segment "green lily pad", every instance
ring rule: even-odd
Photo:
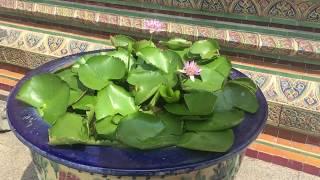
[[[169,103],[173,103],[179,101],[180,97],[180,92],[179,90],[175,90],[175,92],[171,87],[165,86],[161,86],[159,90],[161,96],[165,101]]]
[[[212,62],[205,65],[204,67],[214,70],[219,73],[224,77],[229,77],[230,72],[232,67],[231,62],[226,58],[228,57],[222,56],[219,57]]]
[[[165,46],[169,48],[169,49],[176,50],[182,50],[191,46],[192,44],[192,42],[181,38],[173,38],[167,41],[160,41],[160,44]]]
[[[195,79],[195,82],[189,79],[185,81],[184,81],[182,85],[183,90],[188,91],[205,91],[212,92],[216,90],[221,88],[221,85],[217,83],[217,84],[208,81],[204,82],[198,79]]]
[[[131,114],[121,120],[118,126],[116,133],[116,138],[121,142],[131,147],[134,147],[140,149],[151,149],[155,146],[147,146],[150,144],[145,144],[145,141],[151,138],[155,137],[163,131],[165,127],[161,120],[153,115],[147,114],[140,112],[136,112],[138,113]]]
[[[49,129],[49,144],[54,145],[76,144],[84,143],[89,139],[88,136],[88,130],[85,124],[84,119],[84,118],[79,115],[71,113],[66,113],[65,115],[58,119],[54,125]]]
[[[84,95],[81,99],[74,104],[72,106],[73,109],[88,110],[90,109],[90,106],[95,106],[96,102],[96,98],[97,98],[96,96],[86,95]]]
[[[169,114],[161,114],[156,117],[161,120],[165,127],[159,134],[152,138],[149,138],[144,141],[142,147],[141,145],[140,149],[150,149],[167,147],[169,146],[176,145],[180,139],[181,136],[183,132],[183,121],[178,120],[173,116]]]
[[[126,50],[122,48],[118,48],[118,50],[107,52],[106,56],[107,55],[108,55],[112,57],[117,58],[121,60],[125,63],[126,67],[126,68],[130,70],[132,66],[136,61],[132,54],[130,53]],[[130,55],[130,60],[129,57],[129,53]]]
[[[99,91],[98,90],[97,101],[95,108],[96,112],[96,117],[98,120],[106,117],[115,115],[119,113],[123,116],[136,112],[138,109],[135,104],[134,101],[133,97],[123,88],[114,84],[109,84],[107,87]]]
[[[226,95],[225,95],[223,90],[219,90],[214,93],[217,97],[217,99],[215,105],[215,112],[221,112],[228,111],[232,110],[234,106],[233,105],[232,101],[228,101]]]
[[[30,79],[25,82],[20,89],[16,97],[18,99],[36,108],[41,116],[43,117],[45,121],[51,125],[62,115],[66,112],[68,104],[70,94],[69,89],[70,91],[68,84],[62,80],[58,76],[48,73],[44,73],[46,74],[42,74],[34,76]]]
[[[190,53],[194,54],[195,55],[201,55],[199,56],[203,59],[210,59],[214,57],[215,56],[219,56],[219,45],[217,41],[210,39],[206,40],[200,40],[193,43],[193,44],[190,48]]]
[[[68,105],[69,106],[75,103],[80,100],[85,93],[85,91],[76,90],[70,89],[70,94],[69,98]]]
[[[126,81],[130,84],[135,86],[136,88],[135,101],[138,105],[142,103],[154,95],[158,90],[160,86],[164,81],[164,79],[160,72],[154,71],[136,70],[138,71],[131,71]]]
[[[233,127],[241,123],[244,118],[244,112],[239,110],[233,110],[231,111],[219,112],[215,112],[208,120],[199,122],[200,121],[186,121],[185,124],[185,128],[190,131],[218,131],[228,129]]]
[[[188,94],[184,94],[184,96],[185,102],[190,112],[194,115],[207,115],[211,114],[214,110],[215,100],[216,102],[216,96],[212,93],[204,91],[199,91],[201,92],[193,92]]]
[[[86,63],[81,65],[78,71],[80,81],[87,87],[96,90],[100,90],[105,87],[109,84],[109,80],[118,79],[120,79],[124,77],[126,70],[126,66],[120,59],[112,57],[105,55],[98,55],[100,56],[95,56],[89,59]]]
[[[114,117],[113,115],[112,122],[113,124],[118,125],[123,118],[123,116],[119,115],[115,115]]]
[[[230,83],[225,86],[223,94],[226,101],[227,102],[231,104],[233,104],[233,106],[239,108],[243,110],[251,113],[255,113],[258,109],[259,108],[259,104],[257,99],[254,93],[252,93],[251,89],[249,89],[241,85],[234,83]]]
[[[114,35],[116,36],[112,36],[110,37],[111,43],[114,45],[112,46],[119,47],[127,47],[132,46],[135,42],[136,41],[132,38],[128,36],[122,35]]]
[[[198,115],[191,112],[190,111],[184,104],[177,104],[173,103],[175,104],[165,104],[164,107],[166,111],[170,113],[176,115],[180,115],[187,116]]]
[[[229,130],[220,131],[214,132],[190,132],[183,134],[183,135],[177,146],[189,149],[196,150],[214,152],[225,152],[230,149],[234,141],[234,136],[233,131],[229,129]]]
[[[145,48],[150,47],[154,48],[157,46],[151,41],[146,40],[143,40],[135,42],[134,46],[133,44],[133,49],[137,52],[142,49]]]
[[[256,84],[249,78],[236,78],[238,79],[230,80],[229,83],[233,83],[238,84],[245,87],[250,90],[253,94],[255,94],[258,88]]]
[[[77,77],[77,73],[72,72],[71,69],[66,69],[58,73],[55,74],[57,75],[64,81],[68,84],[70,88],[76,90],[80,89],[80,84],[78,83],[80,83]]]
[[[173,51],[176,52],[180,57],[183,62],[184,62],[189,59],[188,54],[189,54],[190,48],[186,48],[183,50],[177,50]]]
[[[169,71],[170,65],[170,60],[159,48],[147,47],[146,48],[140,49],[136,54],[139,58],[143,59],[146,63],[151,64],[166,73],[170,72]]]
[[[117,124],[116,126],[112,121],[113,117],[112,116],[108,116],[96,122],[95,125],[96,131],[99,137],[105,138],[113,140],[115,135],[115,132],[117,128]]]
[[[223,85],[227,78],[223,76],[218,72],[213,69],[207,68],[202,68],[202,71],[200,73],[201,78],[203,82],[201,83],[204,83],[211,88],[210,89],[211,92],[216,91],[222,88]]]

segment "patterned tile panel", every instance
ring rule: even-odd
[[[177,35],[191,39],[206,37],[215,38],[228,47],[246,50],[260,51],[272,54],[303,57],[319,61],[320,53],[320,41],[315,41],[292,37],[287,37],[250,32],[220,28],[209,26],[199,26],[174,22],[164,21],[166,28],[166,32],[159,35],[170,36]],[[75,9],[45,4],[34,3],[33,5],[29,2],[23,2],[16,0],[10,1],[4,0],[0,0],[1,6],[38,13],[54,16],[58,19],[64,17],[72,17],[79,20],[85,24],[96,23],[117,29],[117,28],[133,34],[138,32],[143,33],[147,36],[147,31],[143,31],[143,26],[144,20],[143,18],[105,13],[101,13],[83,9]],[[296,11],[290,9],[293,2],[282,1],[286,3],[277,2],[274,6],[275,10],[272,10],[272,14],[284,15],[296,12]],[[254,12],[256,10],[251,10],[261,5],[261,2],[257,3],[253,0],[242,0],[240,1],[233,1],[230,5],[240,7],[246,7],[249,14]],[[29,33],[24,41],[17,41],[22,46],[26,46],[33,49],[47,39],[42,40]],[[16,42],[20,32],[18,31],[9,31],[6,43],[8,44]],[[200,1],[179,1],[179,4],[184,4],[184,6],[198,7]],[[51,51],[56,48],[59,42],[53,43],[50,38]],[[65,48],[74,52],[76,44],[71,45],[73,47]],[[277,9],[286,7],[288,12],[283,12],[278,10]],[[227,2],[222,3],[222,1],[213,1],[210,3],[227,4]],[[78,52],[85,47],[78,48]],[[18,3],[12,3],[13,1]]]
[[[50,56],[59,57],[71,54],[87,51],[95,50],[100,49],[109,48],[112,47],[104,44],[92,43],[74,38],[68,38],[68,37],[52,35],[44,33],[32,31],[22,30],[0,25],[0,30],[4,31],[4,36],[0,38],[0,46],[9,47],[32,52],[46,55]]]
[[[313,111],[320,112],[320,83],[318,82],[298,79],[281,76],[274,74],[264,73],[253,71],[246,70],[242,69],[238,69],[254,80],[256,83],[262,90],[269,102],[283,104],[304,109]]]
[[[22,50],[23,51],[36,53],[54,57],[59,57],[71,54],[99,49],[111,47],[105,44],[89,42],[91,41],[80,40],[76,38],[67,37],[39,32],[15,29],[11,27],[0,26],[0,29],[6,31],[0,41],[0,46],[8,47]],[[244,72],[255,81],[264,92],[264,93],[270,102],[275,102],[314,111],[320,111],[320,83],[318,82],[304,80],[280,76],[276,74],[269,74],[245,70],[241,70]],[[202,34],[215,36],[221,40],[225,38],[225,31],[204,31],[200,29]],[[234,37],[228,37],[232,39],[240,38],[240,41],[243,41],[247,35],[239,34],[235,33]],[[190,31],[186,25],[181,30],[192,34],[196,32]],[[245,39],[247,40],[245,41],[257,43],[257,36],[252,36],[252,40]],[[12,56],[9,51],[6,56],[11,57],[20,56],[13,52]],[[28,65],[28,62],[20,62],[21,65]],[[226,31],[226,33],[232,34],[233,32]],[[288,44],[292,43],[293,39],[287,43]],[[31,65],[31,67],[35,67],[37,65]],[[284,44],[286,44],[284,41],[280,41]],[[175,32],[178,28],[174,28]],[[234,46],[238,46],[235,42]],[[173,27],[171,25],[169,29]],[[17,59],[16,57],[11,59]]]
[[[220,13],[229,14],[228,18],[229,17],[239,18],[246,19],[246,15],[258,16],[254,19],[259,22],[259,17],[263,17],[264,19],[268,16],[271,21],[273,17],[279,18],[301,20],[320,23],[320,3],[310,0],[183,0],[172,0],[168,1],[158,0],[134,0],[134,1],[145,4],[149,5],[153,4],[159,6],[154,6],[151,8],[157,8],[161,9],[161,6],[178,8],[191,10],[194,13],[200,12]],[[132,0],[118,0],[114,3],[128,2],[132,3]]]

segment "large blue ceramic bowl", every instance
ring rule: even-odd
[[[161,176],[163,177],[188,173],[218,165],[222,167],[221,162],[227,163],[228,160],[233,159],[241,154],[252,141],[254,141],[262,130],[267,118],[267,104],[265,98],[259,89],[256,94],[260,105],[259,110],[254,114],[247,113],[243,122],[233,129],[235,134],[235,140],[233,146],[228,152],[222,153],[214,153],[195,151],[174,147],[145,151],[130,149],[125,149],[110,147],[80,145],[72,146],[48,146],[48,125],[38,115],[35,109],[15,99],[17,93],[25,81],[37,74],[47,72],[53,72],[71,65],[80,55],[102,52],[100,51],[94,51],[65,57],[49,62],[30,72],[18,83],[9,96],[7,106],[7,113],[10,125],[16,136],[33,152],[34,160],[39,162],[39,157],[56,164],[52,166],[57,174],[57,165],[77,170],[78,172],[82,172],[119,177],[128,176],[126,177],[141,176],[148,177]],[[233,79],[246,76],[233,68],[231,76]],[[37,171],[47,171],[42,169],[44,167],[38,167]],[[59,172],[61,177],[65,172]],[[37,166],[40,164],[35,162]]]

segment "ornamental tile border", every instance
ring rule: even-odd
[[[33,31],[21,30],[14,28],[2,26],[0,24],[0,29],[5,30],[6,34],[0,37],[0,46],[8,47],[30,52],[41,54],[54,57],[60,57],[81,52],[94,50],[108,48],[112,47],[108,45],[81,40],[74,38],[52,35]],[[269,102],[275,102],[314,111],[320,111],[320,83],[318,82],[292,78],[281,76],[274,74],[245,70],[240,68],[240,70],[252,78],[263,91]],[[28,65],[29,68],[34,68],[36,65],[24,62],[21,62],[20,65],[24,66]],[[6,51],[7,57],[15,57],[14,53],[9,55]],[[19,63],[17,62],[13,64]]]
[[[312,64],[320,64],[320,41],[316,41],[299,38],[278,36],[259,33],[248,32],[212,27],[191,25],[180,23],[166,21],[162,21],[166,24],[166,30],[159,35],[162,36],[167,36],[182,35],[190,38],[207,37],[218,39],[223,45],[237,49],[258,51],[270,54],[275,54],[289,56],[291,58],[298,57],[311,59]],[[144,19],[138,17],[124,16],[108,13],[101,13],[93,11],[81,9],[63,7],[31,2],[27,2],[16,0],[0,0],[0,7],[23,10],[44,15],[49,15],[59,17],[66,17],[73,18],[77,20],[83,20],[87,22],[104,25],[108,28],[118,28],[118,30],[122,30],[127,32],[134,33],[139,32],[140,35],[147,34],[147,32],[143,30]],[[105,27],[100,27],[105,29]]]
[[[114,0],[110,3],[120,4],[129,3],[134,6],[146,6],[151,7],[155,9],[163,9],[163,7],[168,7],[174,10],[173,8],[178,9],[190,10],[190,12],[197,13],[201,12],[212,13],[215,15],[218,13],[222,13],[230,15],[227,17],[239,18],[243,17],[243,19],[248,16],[256,16],[255,21],[266,19],[270,21],[273,18],[282,18],[292,20],[292,19],[320,23],[320,4],[314,1],[308,0],[189,0],[185,1],[177,0]],[[92,0],[95,1],[100,1],[98,0]]]
[[[0,32],[5,32],[0,38],[0,46],[8,47],[26,51],[32,52],[49,56],[60,57],[77,53],[101,49],[110,48],[110,46],[103,44],[93,43],[86,41],[60,36],[52,35],[44,33],[17,29],[0,25]]]
[[[242,72],[255,81],[255,82],[261,89],[269,102],[273,103],[277,103],[299,108],[311,111],[320,112],[320,83],[318,82],[304,80],[286,77],[273,74],[264,73],[260,72],[246,70],[237,68]]]

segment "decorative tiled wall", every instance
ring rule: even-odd
[[[320,37],[310,34],[310,38],[302,38],[292,35],[288,35],[288,32],[283,32],[279,35],[241,30],[231,29],[225,27],[210,25],[196,25],[191,23],[181,22],[180,23],[178,18],[176,22],[164,20],[166,28],[165,32],[161,33],[159,37],[176,36],[176,35],[185,36],[191,38],[208,37],[217,39],[225,46],[227,51],[239,51],[246,54],[258,53],[259,55],[279,59],[284,59],[290,61],[299,61],[305,63],[316,64],[320,64],[320,40],[311,40],[312,38],[316,39]],[[30,12],[32,16],[39,15],[50,20],[58,18],[70,18],[75,19],[69,22],[71,23],[78,21],[86,28],[89,28],[96,25],[99,26],[101,31],[122,32],[143,36],[147,36],[147,31],[143,31],[144,18],[127,15],[122,15],[111,13],[68,7],[57,6],[50,4],[45,4],[33,2],[28,2],[17,0],[0,0],[0,7],[4,7],[8,9],[17,10],[21,10],[26,13]],[[83,21],[90,23],[90,25],[83,23]],[[180,1],[184,3],[188,1]]]
[[[241,51],[248,54],[254,53],[260,55],[266,54],[278,60],[283,56],[296,61],[313,64],[320,64],[320,41],[314,39],[297,37],[290,35],[281,35],[232,29],[220,26],[194,24],[183,21],[171,21],[162,19],[166,27],[165,31],[158,34],[159,38],[164,37],[177,35],[189,38],[195,39],[203,37],[217,38],[224,47],[224,50],[237,52]],[[0,52],[0,61],[30,68],[34,68],[54,58],[81,52],[111,47],[109,41],[104,39],[53,30],[25,25],[4,21],[0,21],[0,47],[5,47],[7,50]],[[310,80],[303,78],[294,78],[290,76],[284,76],[277,73],[266,73],[252,67],[249,63],[251,70],[240,68],[239,69],[255,80],[266,96],[270,105],[269,123],[277,126],[281,126],[314,134],[320,135],[320,131],[319,127],[315,125],[320,123],[320,83],[319,78],[315,80]],[[148,35],[147,31],[143,29],[145,18],[134,16],[124,13],[120,15],[112,12],[104,12],[92,10],[27,1],[13,0],[0,0],[0,7],[13,10],[18,10],[26,14],[57,20],[68,18],[70,23],[78,21],[86,28],[93,26],[97,26],[102,30],[108,31],[114,29],[118,32],[126,32],[130,34],[144,36]],[[230,1],[222,3],[224,6],[234,4],[234,10],[240,9],[240,4],[244,6],[253,1]],[[166,1],[172,2],[175,7],[189,2],[193,5],[189,7],[194,8],[195,2],[202,3],[209,2],[214,5],[216,1],[193,1],[181,1],[177,4],[178,1]],[[238,13],[246,13],[256,11],[249,8],[247,12],[238,11]],[[261,16],[262,11],[257,10]],[[277,68],[279,72],[283,70]],[[160,3],[165,1],[156,1]],[[224,8],[225,11],[230,10]]]
[[[163,6],[168,7],[176,8],[187,9],[193,10],[193,12],[204,12],[213,13],[210,15],[216,15],[219,13],[230,14],[229,17],[238,18],[244,18],[249,16],[258,16],[255,18],[251,18],[257,21],[267,19],[275,18],[293,19],[312,22],[320,23],[320,4],[316,0],[312,1],[308,0],[182,0],[134,0],[138,3],[142,3],[146,5],[150,4]],[[115,3],[128,2],[133,1],[131,0],[116,0]],[[161,8],[156,6],[152,8]]]
[[[269,123],[277,126],[281,126],[307,132],[313,134],[320,134],[320,127],[315,125],[320,124],[320,81],[293,78],[289,76],[280,76],[276,74],[262,72],[258,69],[247,70],[242,68],[237,68],[246,74],[255,81],[257,85],[261,88],[268,100],[270,107],[269,112]],[[83,36],[78,36],[49,31],[46,33],[38,29],[30,30],[24,30],[21,28],[15,28],[1,25],[2,32],[0,38],[0,47],[2,46],[0,54],[0,61],[30,68],[34,68],[55,58],[80,52],[88,51],[106,48],[111,48],[107,40],[100,40],[89,38],[82,40]]]
[[[2,35],[0,35],[0,46],[8,47],[46,55],[49,56],[60,57],[81,52],[90,51],[100,49],[110,48],[111,46],[104,44],[101,39],[101,43],[92,43],[75,38],[68,37],[55,35],[33,31],[23,30],[0,25],[0,32],[2,32]],[[107,43],[106,39],[104,43]],[[32,69],[35,66],[31,66]]]

